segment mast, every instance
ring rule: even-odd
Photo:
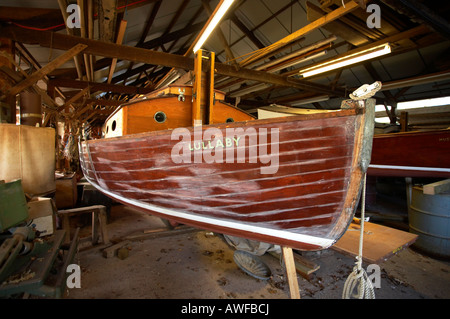
[[[204,124],[212,124],[214,100],[214,67],[215,53],[202,50],[198,50],[195,55],[194,66],[193,100],[192,105],[192,126],[198,126]]]

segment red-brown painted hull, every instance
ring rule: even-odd
[[[387,134],[375,135],[373,141],[373,145],[371,161],[368,172],[369,175],[378,176],[419,177],[429,177],[450,178],[450,130],[436,130],[438,131],[411,132]]]
[[[358,108],[323,114],[203,126],[203,130],[213,127],[221,131],[225,137],[227,129],[241,128],[245,130],[251,128],[258,132],[264,129],[277,129],[279,133],[278,170],[270,174],[261,174],[261,168],[269,166],[258,160],[255,164],[248,156],[245,163],[220,163],[174,163],[171,152],[180,139],[171,139],[172,130],[157,131],[107,139],[83,141],[80,146],[80,156],[83,172],[87,180],[107,195],[125,204],[157,216],[200,228],[222,233],[305,250],[317,250],[329,247],[343,234],[352,219],[359,197],[363,172],[361,161],[362,154],[370,155],[370,145],[363,142],[372,139],[372,129],[364,130],[368,113]],[[247,143],[236,146],[233,152],[238,152],[239,147],[249,148]],[[195,132],[191,126],[188,132]],[[196,151],[192,151],[193,159]]]

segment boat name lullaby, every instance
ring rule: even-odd
[[[177,128],[172,131],[171,140],[179,140],[172,149],[171,153],[171,157],[174,163],[206,163],[255,163],[268,164],[270,165],[260,167],[261,174],[274,174],[278,171],[279,161],[279,128],[270,128],[270,134],[268,128],[261,128],[257,131],[254,127],[241,128],[225,128],[225,137],[221,129],[210,127],[203,129],[199,126],[195,126],[192,140],[192,132],[187,128]],[[245,144],[248,139],[248,145]]]
[[[205,141],[199,142],[201,141],[195,142],[193,143],[193,147],[190,142],[189,144],[189,148],[191,151],[205,149],[213,149],[219,147],[232,147],[235,145],[236,147],[239,146],[239,141],[242,137],[233,138],[225,138],[225,145],[222,139],[216,139],[212,142],[216,144],[211,144],[211,140]],[[207,145],[205,145],[205,142],[207,142]]]

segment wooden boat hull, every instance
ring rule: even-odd
[[[344,233],[352,219],[360,194],[362,177],[369,163],[373,131],[373,118],[374,101],[344,101],[345,109],[330,113],[243,122],[237,122],[185,128],[179,131],[194,139],[186,140],[173,129],[128,135],[114,138],[80,141],[80,154],[81,166],[86,179],[106,195],[122,203],[163,218],[211,231],[290,247],[303,250],[318,250],[330,247]],[[208,161],[205,153],[216,154],[223,152],[223,161]],[[188,152],[185,162],[174,161],[174,152],[177,156],[181,150]],[[222,143],[211,143],[211,137],[205,137],[213,129],[215,139],[222,138]],[[266,154],[276,155],[270,163],[262,152],[266,146]],[[270,132],[265,141],[261,132]],[[233,143],[230,139],[234,137],[240,143]]]
[[[371,163],[367,174],[375,176],[419,177],[427,177],[450,178],[450,129],[445,130],[408,132],[374,135]]]

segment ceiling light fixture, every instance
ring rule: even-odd
[[[359,52],[326,62],[320,64],[312,67],[303,69],[298,73],[305,78],[311,76],[329,71],[360,62],[367,60],[387,54],[391,52],[391,48],[388,42],[387,43]]]
[[[218,5],[208,21],[206,29],[203,31],[200,37],[197,41],[193,49],[194,53],[196,53],[203,45],[209,36],[218,24],[219,22],[233,3],[235,1],[233,0],[221,0],[221,1]]]

